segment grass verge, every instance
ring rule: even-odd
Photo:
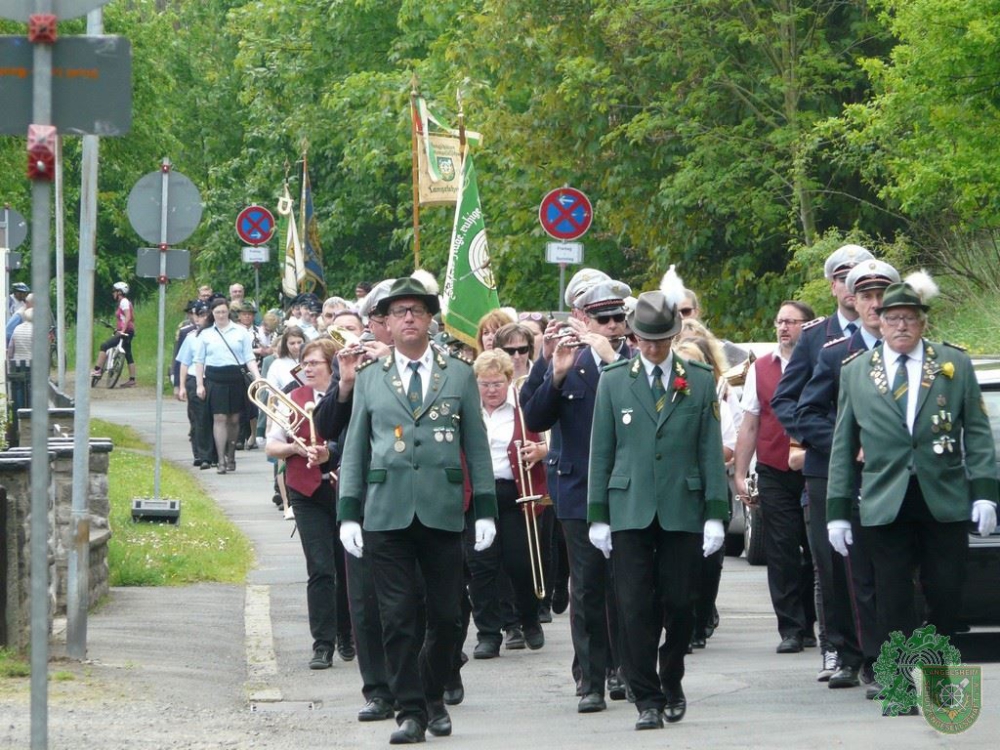
[[[13,678],[26,677],[30,676],[30,666],[27,660],[19,656],[8,649],[0,648],[0,677],[5,678]]]
[[[116,449],[110,454],[109,483],[112,537],[109,543],[110,582],[112,586],[140,586],[179,585],[197,582],[243,583],[252,563],[252,550],[249,541],[228,519],[189,473],[167,462],[161,463],[161,498],[180,499],[182,504],[180,524],[134,523],[131,519],[131,502],[135,497],[152,496],[154,468],[154,458],[139,451],[149,449],[132,430],[99,420],[92,420],[92,436],[112,436]]]

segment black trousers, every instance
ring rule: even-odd
[[[800,471],[783,471],[758,463],[757,468],[759,493],[762,510],[768,585],[773,608],[777,619],[778,631],[782,638],[812,636],[815,619],[813,565],[810,553],[801,498],[805,482]]]
[[[427,723],[427,700],[440,700],[453,669],[455,656],[462,634],[463,550],[462,533],[428,528],[415,518],[409,527],[396,531],[365,531],[366,555],[370,554],[381,618],[389,686],[401,707],[396,720],[414,719],[423,728]],[[422,639],[423,624],[420,620],[421,576],[425,587],[426,633]]]
[[[474,519],[470,518],[467,524],[466,549],[469,569],[471,576],[469,591],[472,601],[472,616],[477,628],[479,640],[499,643],[502,637],[501,629],[510,624],[504,610],[501,574],[506,574],[512,592],[519,625],[538,626],[538,602],[534,593],[524,516],[521,506],[516,503],[517,489],[513,481],[496,480],[496,488],[498,507],[497,532],[494,544],[480,552],[474,550]]]
[[[337,632],[337,601],[336,542],[339,538],[336,515],[336,499],[332,484],[324,481],[312,496],[307,497],[289,488],[289,504],[294,510],[296,525],[306,561],[307,571],[307,603],[310,631],[313,638],[313,648],[326,647],[331,649],[335,647]]]
[[[193,458],[202,462],[217,463],[218,459],[212,431],[213,423],[213,416],[206,401],[197,396],[197,381],[193,375],[188,375],[185,380],[185,387],[187,398],[187,415],[191,426]]]
[[[566,544],[570,573],[570,620],[575,659],[579,672],[579,685],[583,695],[594,693],[604,695],[606,678],[609,672],[617,669],[619,663],[618,642],[618,621],[615,605],[610,564],[589,541],[589,525],[585,520],[561,519],[561,523]]]
[[[699,582],[702,558],[702,534],[664,531],[656,520],[644,529],[612,532],[612,560],[622,640],[622,665],[625,676],[636,698],[636,707],[640,712],[648,708],[662,709],[667,701],[667,693],[679,689],[685,672],[684,659],[693,629],[693,604]],[[665,643],[659,648],[660,634],[666,629]]]
[[[968,547],[968,522],[937,522],[927,507],[916,477],[912,477],[896,520],[887,525],[862,527],[874,563],[878,625],[878,638],[884,643],[892,631],[901,631],[907,637],[922,623],[923,615],[916,610],[914,582],[918,569],[927,610],[927,621],[935,625],[939,633],[950,636],[956,632],[967,565]]]
[[[852,592],[853,584],[851,580],[849,558],[844,558],[832,548],[829,542],[826,505],[827,477],[805,477],[809,501],[809,539],[816,570],[819,576],[823,613],[828,641],[836,651],[843,666],[861,668],[863,657],[857,632],[856,615],[852,600],[856,598]]]
[[[389,687],[381,621],[375,588],[374,571],[370,555],[364,555],[360,558],[346,555],[346,571],[347,589],[359,670],[363,680],[362,693],[367,701],[377,698],[393,703],[393,694]]]

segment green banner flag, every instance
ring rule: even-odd
[[[500,306],[489,257],[485,223],[480,201],[476,174],[472,158],[467,152],[463,164],[444,290],[442,316],[447,331],[473,348],[479,346],[476,339],[478,323],[482,316]]]

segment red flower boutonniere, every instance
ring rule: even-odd
[[[684,396],[690,396],[690,389],[687,381],[684,377],[677,375],[673,381],[673,388],[674,392],[671,400],[673,401],[676,397],[678,393]]]

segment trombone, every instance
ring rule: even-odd
[[[248,398],[272,421],[284,430],[289,437],[304,449],[308,447],[304,440],[296,434],[303,423],[308,423],[313,444],[316,442],[316,432],[310,405],[315,406],[311,401],[304,409],[298,405],[286,394],[276,389],[266,380],[261,378],[252,382],[247,389]]]
[[[536,510],[537,505],[546,505],[543,495],[535,493],[531,473],[519,455],[523,442],[517,439],[514,444],[518,454],[517,461],[521,488],[526,494],[515,500],[521,506],[524,517],[528,546],[528,550],[534,593],[537,599],[542,600],[546,594],[542,554],[541,538]],[[519,389],[528,376],[521,376],[513,382],[514,405],[523,430],[524,428],[524,417],[519,398]]]

